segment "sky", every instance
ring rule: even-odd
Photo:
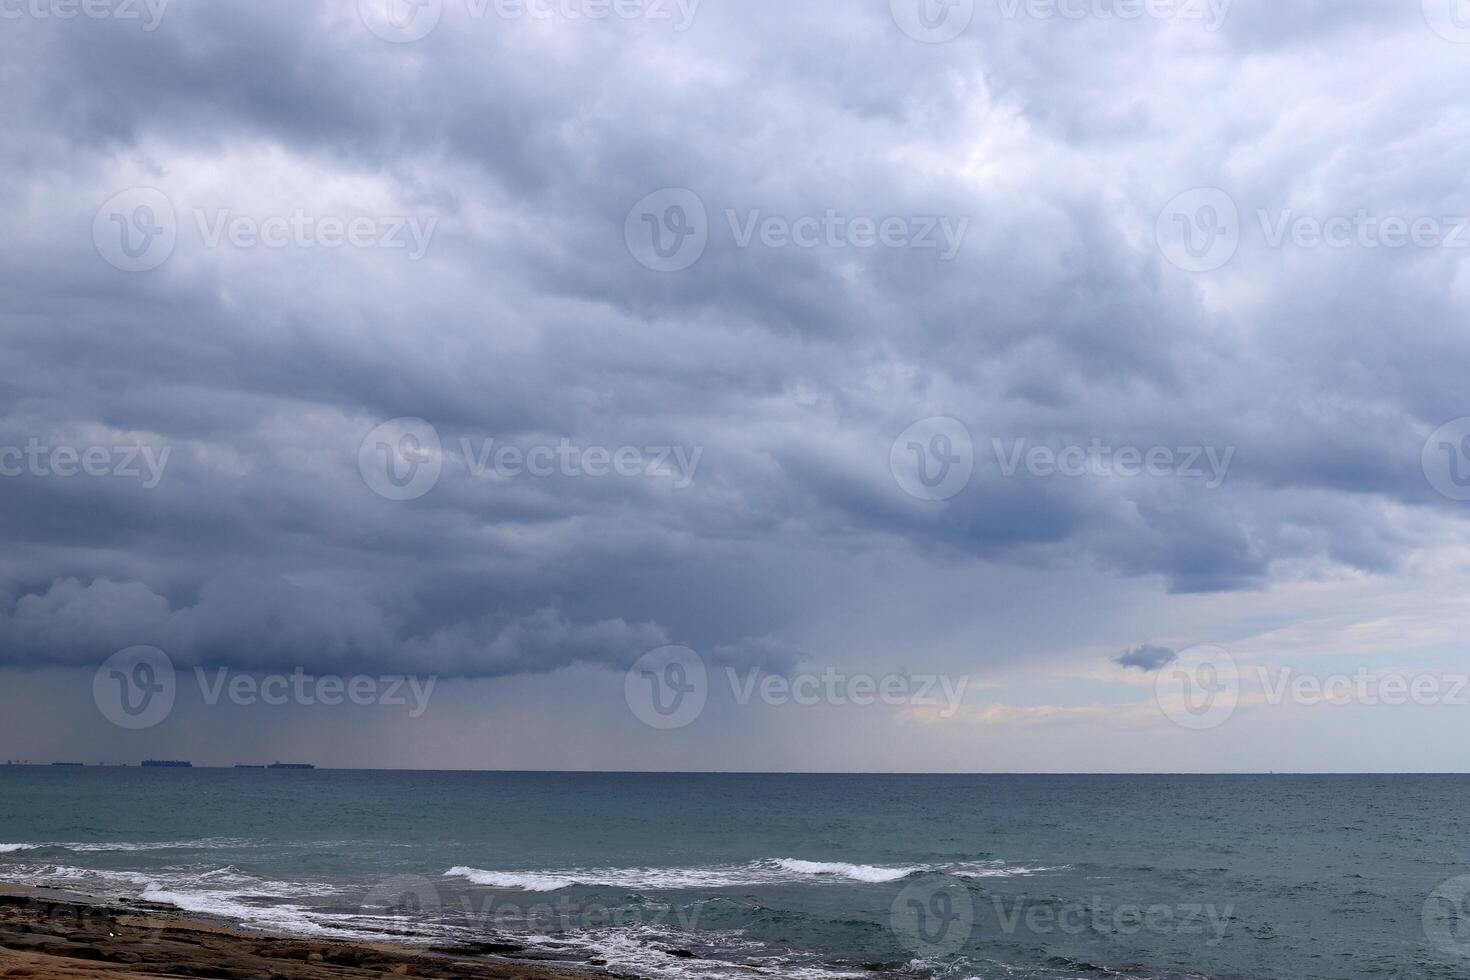
[[[1463,771],[1470,714],[1467,518],[1470,506],[1470,182],[1470,14],[1455,0],[811,0],[0,0],[0,219],[0,705],[0,759],[228,764],[286,759],[343,767],[907,771]]]

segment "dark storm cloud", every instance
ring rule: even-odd
[[[1466,410],[1457,393],[1470,359],[1461,341],[1453,255],[1265,252],[1253,241],[1213,280],[1168,267],[1152,245],[1154,218],[1173,193],[1201,184],[1229,184],[1243,213],[1310,200],[1433,215],[1467,205],[1449,114],[1454,86],[1420,84],[1446,46],[1413,18],[1388,18],[1365,5],[1316,5],[1307,13],[1239,2],[1215,35],[1144,23],[980,22],[951,45],[919,45],[896,31],[883,4],[706,3],[686,34],[656,23],[475,22],[453,3],[435,33],[413,45],[384,44],[361,26],[353,3],[175,3],[156,33],[110,22],[7,21],[3,207],[18,233],[0,246],[4,285],[0,444],[144,444],[173,451],[162,481],[22,475],[1,482],[0,660],[86,664],[132,643],[158,643],[184,661],[254,666],[394,664],[468,676],[547,671],[582,662],[622,667],[651,646],[688,642],[724,662],[789,667],[821,576],[793,588],[794,572],[898,548],[925,558],[937,578],[963,563],[1086,564],[1182,593],[1257,588],[1323,563],[1390,572],[1424,540],[1400,520],[1404,506],[1447,509],[1418,472],[1423,435]],[[343,204],[440,219],[422,262],[394,254],[201,248],[194,211],[335,213]],[[1326,44],[1370,23],[1404,32],[1428,53],[1338,120],[1330,65],[1274,66],[1314,112],[1288,116],[1245,65],[1250,52]],[[952,262],[923,250],[739,247],[726,217],[823,215],[944,216],[970,223]],[[1098,439],[1115,446],[1234,449],[1224,482],[1001,472],[992,439],[1059,448]],[[698,448],[703,458],[687,488],[664,478],[499,477],[474,473],[472,444]],[[98,204],[137,183],[164,188],[179,210],[181,246],[162,269],[130,276],[100,261],[89,235]],[[696,190],[711,216],[711,244],[691,270],[661,276],[631,260],[622,227],[633,202],[666,185]],[[444,475],[428,495],[403,503],[373,495],[358,472],[358,446],[377,423],[402,415],[431,420],[445,444]],[[974,436],[975,479],[944,504],[905,496],[888,470],[892,440],[918,418],[959,417]],[[1188,91],[1160,83],[1146,65],[1192,72]]]
[[[1113,662],[1125,667],[1146,671],[1157,671],[1177,659],[1177,652],[1169,648],[1144,644],[1133,648],[1114,658]]]

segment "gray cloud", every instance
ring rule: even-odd
[[[1114,658],[1113,662],[1121,666],[1150,672],[1159,670],[1176,660],[1178,655],[1172,648],[1144,644],[1133,648]]]

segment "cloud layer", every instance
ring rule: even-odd
[[[7,93],[0,150],[5,165],[0,446],[47,450],[0,480],[0,660],[13,665],[93,664],[120,647],[157,643],[183,663],[417,670],[471,677],[546,672],[581,662],[622,668],[650,647],[686,642],[722,662],[776,667],[856,652],[812,647],[810,637],[847,615],[902,622],[925,592],[981,567],[1142,579],[1160,595],[1229,592],[1339,576],[1395,576],[1413,556],[1457,538],[1461,512],[1424,478],[1425,438],[1466,409],[1466,254],[1458,247],[1273,244],[1271,230],[1300,218],[1444,219],[1470,213],[1463,161],[1467,49],[1435,34],[1413,4],[1235,2],[1215,26],[1185,18],[1036,17],[984,2],[955,39],[933,45],[906,35],[887,3],[702,2],[688,19],[506,16],[448,0],[432,32],[408,44],[375,35],[372,3],[175,3],[156,23],[21,16],[0,34]],[[1232,257],[1207,273],[1178,268],[1158,241],[1161,211],[1194,188],[1220,188],[1239,211]],[[704,250],[682,271],[650,270],[628,246],[634,204],[667,188],[687,189],[703,209]],[[390,442],[401,466],[432,466],[438,478],[412,499],[388,499],[364,468],[364,440],[388,419],[428,421],[438,448]],[[110,233],[142,233],[136,188],[153,188],[173,210],[176,244],[156,269],[125,272]],[[169,456],[155,487],[117,471],[63,476],[57,447],[147,448]],[[953,454],[971,476],[926,498],[904,467],[942,465]],[[508,446],[524,461],[568,445],[544,473],[494,463]],[[956,621],[976,602],[1004,609],[1004,589],[925,612]],[[625,447],[638,455],[628,472],[590,473]],[[945,644],[927,634],[908,653],[941,658]],[[1146,669],[1162,663],[1147,646],[1118,661]],[[985,657],[1005,662],[1016,643],[985,639]]]

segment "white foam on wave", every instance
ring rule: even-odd
[[[216,885],[247,884],[252,895],[269,898],[286,898],[307,888],[296,884],[263,882],[241,875],[232,868],[198,874],[190,872],[152,873],[39,864],[19,866],[5,871],[7,877],[26,883],[58,886],[105,898],[135,898],[172,906],[181,910],[220,917],[243,926],[311,934],[337,934],[336,930],[325,929],[305,917],[306,910],[286,904],[255,906],[241,900],[252,896],[241,894],[242,889],[221,890],[189,888],[193,882],[206,881]]]
[[[184,883],[191,884],[195,881],[208,882],[211,890],[227,886],[232,892],[248,897],[287,898],[303,898],[320,897],[334,894],[338,890],[328,883],[309,881],[282,881],[265,879],[241,871],[232,865],[198,874],[171,876],[164,880],[179,884]]]
[[[883,883],[899,880],[919,872],[921,868],[885,868],[867,865],[825,862],[816,862],[793,859],[780,859],[775,863],[780,867],[797,875],[830,876],[872,883]]]
[[[1029,874],[1042,870],[1001,864],[933,865],[888,867],[846,862],[822,862],[782,857],[748,864],[685,868],[617,868],[516,871],[457,866],[444,873],[446,878],[458,878],[486,887],[535,892],[555,891],[577,885],[658,891],[665,890],[716,889],[828,881],[839,881],[878,884],[893,882],[921,873],[953,874],[968,877],[1006,877]]]
[[[78,852],[128,852],[178,850],[211,850],[257,846],[258,842],[224,838],[177,841],[142,842],[82,842],[50,844],[46,846],[62,848]]]
[[[460,930],[429,922],[407,921],[402,916],[373,914],[365,910],[356,912],[328,911],[283,900],[298,897],[320,898],[332,891],[329,886],[302,883],[252,881],[249,891],[188,888],[183,883],[163,884],[155,881],[144,888],[140,897],[144,900],[169,905],[187,912],[221,918],[245,928],[286,935],[348,939],[375,940],[391,937],[396,941],[426,940],[457,936]],[[221,877],[206,878],[213,884],[222,881]],[[262,903],[261,898],[277,900]],[[349,904],[360,897],[350,897]]]
[[[94,892],[101,897],[130,896],[155,880],[152,876],[139,872],[92,869],[50,864],[22,864],[5,870],[6,878],[22,884],[36,884],[59,885]]]
[[[759,943],[730,935],[700,937],[701,944],[712,942],[718,947],[712,954],[721,958],[689,958],[672,955],[669,950],[680,947],[688,937],[667,934],[647,925],[611,928],[564,937],[519,937],[540,949],[554,953],[582,949],[605,961],[614,973],[623,973],[660,980],[746,980],[753,976],[769,975],[771,969],[784,980],[854,980],[872,975],[804,964],[792,958],[772,955]]]
[[[53,865],[22,865],[5,871],[5,877],[26,883],[56,886],[106,898],[136,899],[171,906],[182,911],[220,918],[243,928],[297,936],[381,939],[389,932],[378,923],[356,924],[348,917],[321,913],[290,901],[299,898],[320,898],[336,891],[324,883],[269,881],[241,872],[232,866],[206,871],[183,870],[150,873]],[[394,923],[401,932],[402,923]]]
[[[201,873],[199,879],[209,880],[224,879],[239,877],[245,877],[235,866],[230,865],[224,867]]]
[[[86,868],[53,864],[25,864],[4,870],[6,876],[28,884],[47,883],[97,894],[101,897],[144,897],[141,892],[151,888],[173,891],[194,891],[196,883],[207,883],[206,893],[227,889],[229,893],[246,897],[278,898],[282,899],[330,895],[336,890],[326,883],[306,881],[273,881],[246,874],[231,866],[201,872],[194,869],[149,872]]]
[[[1025,876],[1069,869],[1070,865],[1048,866],[1035,866],[1007,865],[1002,862],[985,862],[987,863],[953,865],[946,868],[940,868],[941,872],[962,877],[976,878],[993,877],[1012,877]]]
[[[544,892],[558,890],[576,885],[621,888],[632,890],[675,890],[736,887],[775,882],[776,878],[767,871],[752,867],[670,868],[614,868],[535,872],[494,871],[467,867],[455,867],[445,873],[445,877],[461,878],[482,886],[518,890]]]
[[[308,909],[290,905],[278,905],[263,907],[247,904],[227,893],[208,891],[173,891],[152,883],[145,888],[141,896],[143,900],[172,906],[185,911],[222,918],[241,925],[265,929],[290,929],[296,933],[340,935],[339,931],[321,926],[311,919]]]
[[[213,838],[200,840],[145,842],[51,842],[8,844],[0,844],[0,853],[45,849],[67,850],[78,853],[133,852],[175,850],[205,850],[254,846],[254,842],[230,839]]]
[[[457,866],[444,873],[444,877],[463,878],[475,884],[491,887],[538,892],[555,891],[578,883],[572,878],[546,874],[490,871],[462,866]]]

